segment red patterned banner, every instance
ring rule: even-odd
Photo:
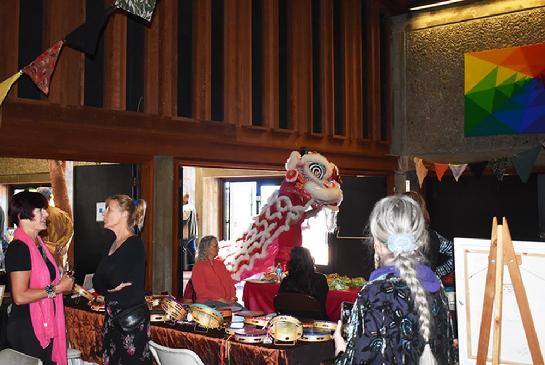
[[[56,63],[64,41],[59,41],[45,51],[30,64],[25,67],[22,71],[29,76],[39,89],[47,96],[49,92],[49,86],[51,77],[55,69]]]

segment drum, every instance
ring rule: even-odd
[[[234,337],[235,341],[254,344],[258,343],[262,343],[267,337],[267,331],[264,329],[259,329],[251,327],[246,327],[235,331]]]
[[[331,340],[332,338],[331,332],[329,330],[319,329],[312,327],[306,327],[308,328],[303,328],[303,333],[300,339],[299,338],[300,341],[311,342],[322,342]]]
[[[243,317],[257,317],[265,315],[265,312],[261,311],[243,310],[236,312],[236,315]]]
[[[151,310],[151,308],[159,306],[162,300],[163,299],[167,297],[166,295],[148,295],[150,296],[145,296],[145,299],[149,306]]]
[[[274,316],[274,314],[268,314],[270,315],[254,317],[250,316],[244,317],[244,323],[248,325],[252,325],[258,327],[266,327],[270,321]]]
[[[220,307],[216,307],[215,309],[221,313],[224,318],[227,318],[232,317],[233,314],[238,312],[241,311],[241,307],[237,306],[224,306]]]
[[[161,308],[165,311],[166,320],[172,321],[174,322],[182,320],[186,317],[187,312],[182,305],[170,297],[166,297],[161,300]]]
[[[93,301],[95,298],[93,294],[81,286],[77,284],[74,284],[73,291],[74,292],[85,298],[89,301]]]
[[[221,314],[224,319],[232,317],[232,309],[229,307],[220,307],[215,309]]]
[[[164,311],[160,310],[151,310],[150,313],[150,321],[153,322],[164,322],[168,320],[168,317]]]
[[[284,315],[280,315],[271,319],[268,325],[268,331],[270,336],[274,339],[274,343],[280,345],[294,345],[297,340],[300,339],[303,333],[303,327],[300,321],[296,318],[291,316]]]
[[[337,327],[337,323],[336,322],[324,321],[317,320],[315,321],[311,321],[303,323],[303,325],[304,329],[309,328],[324,330],[328,331],[333,332],[335,331]]]
[[[222,315],[214,309],[206,305],[202,304],[194,304],[190,306],[190,312],[194,321],[201,326],[208,329],[221,328],[224,323]]]
[[[106,304],[95,301],[90,301],[89,304],[91,308],[91,310],[99,312],[104,312],[105,310],[105,305]]]
[[[234,335],[236,331],[241,329],[244,328],[244,323],[240,322],[236,322],[234,323],[232,322],[229,326],[225,327],[225,332],[229,335]]]

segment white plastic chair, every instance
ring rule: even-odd
[[[33,357],[12,349],[7,348],[0,351],[0,364],[4,365],[41,365],[43,364],[41,360],[37,358]]]
[[[198,355],[194,351],[187,349],[181,349],[169,348],[158,344],[150,340],[149,343],[150,349],[158,365],[204,365],[204,364]]]
[[[81,352],[78,350],[70,347],[68,348],[67,349],[67,355],[68,365],[83,365],[83,361],[81,359]]]

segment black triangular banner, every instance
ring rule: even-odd
[[[90,56],[94,56],[98,42],[101,36],[103,30],[110,16],[116,9],[115,7],[111,6],[106,8],[102,12],[91,18],[67,35],[65,39],[65,44],[71,47],[84,52]]]

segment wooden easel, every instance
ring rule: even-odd
[[[520,257],[516,256],[505,216],[502,225],[497,225],[497,220],[494,216],[492,225],[491,242],[485,288],[483,306],[479,336],[477,359],[476,365],[482,365],[486,364],[492,317],[492,310],[494,310],[494,330],[492,360],[492,365],[500,364],[501,342],[501,332],[504,265],[507,265],[515,294],[532,359],[534,365],[544,364],[537,336],[522,279],[519,267],[520,263]]]

